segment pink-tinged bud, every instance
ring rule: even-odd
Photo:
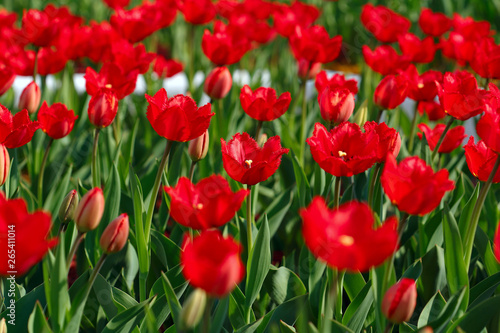
[[[267,142],[268,138],[267,134],[264,133],[260,135],[257,142],[259,146],[259,147],[263,147],[266,142]]]
[[[303,80],[315,79],[316,75],[321,71],[321,63],[317,62],[312,64],[307,60],[303,59],[298,62],[298,77]]]
[[[75,222],[79,231],[84,233],[95,229],[99,224],[103,214],[105,205],[103,193],[101,189],[96,187],[87,192],[83,197],[76,210],[75,215]]]
[[[197,162],[202,159],[206,157],[208,151],[209,143],[209,134],[207,129],[205,133],[189,142],[188,153],[190,157],[193,162]]]
[[[60,207],[58,216],[62,224],[66,224],[70,221],[74,219],[75,213],[76,210],[79,202],[79,198],[78,194],[76,190],[71,190],[68,194],[63,200],[63,201]]]
[[[347,121],[354,111],[355,103],[353,94],[347,89],[343,88],[335,88],[331,89],[327,87],[318,98],[320,107],[321,115],[324,120],[330,123],[339,124],[342,122]]]
[[[434,332],[432,328],[433,327],[427,326],[423,328],[418,331],[418,333],[432,333]]]
[[[4,145],[0,144],[0,186],[2,186],[6,181],[9,173],[10,167],[10,158],[7,149]]]
[[[232,77],[227,67],[222,66],[214,68],[208,75],[205,81],[204,86],[204,92],[213,99],[222,99],[228,94],[231,89],[232,85]]]
[[[118,109],[118,99],[115,93],[111,89],[103,88],[98,91],[91,99],[89,103],[88,112],[89,119],[91,123],[95,126],[99,128],[104,128],[108,126],[112,123],[116,116]]]
[[[32,114],[36,112],[40,104],[41,96],[41,92],[39,87],[34,81],[27,85],[21,94],[19,102],[19,106],[18,106],[20,110],[27,109],[30,114]]]
[[[107,226],[102,235],[100,239],[100,245],[104,252],[108,254],[119,252],[125,245],[127,241],[129,234],[129,222],[128,215],[124,213],[119,216],[115,219]]]
[[[403,278],[400,281],[387,290],[382,302],[382,312],[387,319],[398,324],[409,320],[414,312],[416,306],[417,294],[416,284],[413,279]]]

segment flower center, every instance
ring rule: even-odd
[[[112,85],[111,84],[107,84],[106,83],[105,88],[110,89],[112,88]]]
[[[339,237],[339,241],[342,245],[346,246],[350,246],[354,244],[354,238],[350,236],[346,235],[342,235]]]
[[[339,158],[340,157],[344,157],[348,154],[347,153],[342,151],[338,151]]]
[[[193,208],[199,210],[203,209],[203,207],[204,207],[202,203],[197,203],[199,204],[193,204]]]
[[[252,160],[245,160],[245,164],[247,168],[251,168],[251,166],[253,162]]]
[[[424,88],[424,84],[423,83],[419,83],[418,86],[419,90],[420,89]]]

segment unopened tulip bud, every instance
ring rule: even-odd
[[[63,200],[63,201],[60,207],[58,216],[62,224],[66,224],[72,220],[74,219],[76,209],[78,205],[79,201],[79,199],[78,194],[76,190],[71,190],[68,194]]]
[[[41,92],[39,86],[33,81],[24,89],[20,96],[19,105],[19,109],[22,110],[27,109],[30,114],[32,114],[36,112],[40,104],[41,96]]]
[[[321,71],[321,63],[317,62],[312,64],[307,60],[303,59],[298,62],[298,77],[303,80],[315,79],[316,75]]]
[[[0,322],[0,333],[7,333],[7,329],[6,322],[5,318],[2,318]]]
[[[409,320],[414,312],[416,306],[417,294],[416,284],[413,279],[403,278],[400,281],[387,290],[382,302],[382,312],[387,319],[394,323],[398,324]]]
[[[108,126],[112,123],[116,116],[118,109],[118,99],[116,95],[111,89],[103,88],[98,91],[91,99],[89,103],[88,112],[89,119],[91,123],[95,126],[99,128],[104,128]]]
[[[121,251],[125,245],[127,241],[129,234],[129,222],[128,215],[124,213],[119,216],[110,223],[106,228],[101,236],[100,241],[100,245],[104,252],[108,254],[115,253]]]
[[[6,181],[9,173],[10,165],[10,159],[9,154],[6,147],[4,145],[0,144],[0,186],[2,186]]]
[[[181,329],[186,330],[190,330],[194,328],[200,321],[203,315],[206,304],[207,298],[206,293],[204,290],[197,288],[190,295],[186,301],[183,307],[180,315],[181,323]]]
[[[75,222],[77,226],[78,231],[83,232],[87,232],[95,229],[99,224],[103,214],[105,205],[103,193],[101,189],[96,187],[92,189],[85,194],[80,202],[77,207],[75,214]]]
[[[427,326],[423,328],[418,331],[418,333],[432,333],[434,332],[432,328],[433,327]]]
[[[335,124],[339,124],[342,122],[347,121],[352,114],[354,110],[355,105],[354,96],[348,89],[340,88],[336,88],[330,89],[328,86],[322,93],[319,98],[319,102],[321,115],[324,120],[331,123]]]
[[[204,92],[213,99],[222,99],[228,94],[231,89],[232,85],[232,77],[227,67],[222,66],[214,68],[208,75],[205,81],[204,86]]]
[[[197,162],[202,159],[206,157],[208,151],[209,143],[209,134],[207,129],[204,134],[197,138],[192,140],[189,142],[188,153],[190,157],[193,162]]]
[[[263,147],[266,142],[267,142],[268,138],[267,134],[264,133],[260,135],[257,142],[260,147]]]

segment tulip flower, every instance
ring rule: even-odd
[[[476,145],[474,142],[474,138],[472,135],[464,147],[465,152],[466,162],[470,171],[475,177],[481,181],[486,182],[488,179],[492,171],[496,161],[499,155],[495,152],[484,143],[484,141],[479,141]],[[492,183],[500,183],[500,170],[497,170],[493,178]]]
[[[322,197],[315,197],[307,208],[302,208],[299,212],[303,221],[302,233],[307,246],[315,257],[325,262],[331,267],[340,270],[347,270],[351,272],[359,271],[364,272],[383,263],[387,259],[396,251],[398,246],[397,219],[393,217],[387,219],[380,228],[373,229],[374,223],[373,213],[367,204],[355,201],[348,202],[335,209],[329,209]]]
[[[178,0],[177,2],[178,8],[183,14],[186,22],[196,25],[200,25],[208,23],[213,20],[216,14],[216,10],[214,5],[211,0]]]
[[[496,44],[493,38],[489,37],[485,37],[480,40],[477,46],[474,57],[472,58],[471,65],[472,69],[483,78],[496,79],[500,79],[500,45]]]
[[[352,114],[355,106],[354,95],[349,90],[342,88],[332,88],[327,87],[318,97],[321,115],[321,117],[327,122],[336,125],[340,124],[342,122],[347,121]]]
[[[344,176],[349,177],[365,171],[371,167],[377,160],[377,151],[379,142],[379,138],[375,131],[371,131],[363,133],[357,124],[345,122],[333,128],[329,133],[322,124],[316,122],[312,137],[306,140],[310,147],[313,158],[319,165],[322,169],[331,174],[338,177]]]
[[[129,222],[128,215],[124,213],[119,216],[112,221],[106,228],[103,232],[100,239],[100,246],[106,254],[110,254],[118,252],[122,250],[126,243],[128,239],[129,233]]]
[[[323,26],[316,25],[308,28],[302,28],[299,26],[296,27],[294,32],[289,39],[289,43],[293,54],[296,60],[306,59],[311,64],[319,62],[320,63],[327,63],[336,59],[340,53],[342,42],[342,36],[337,36],[330,38],[328,33]]]
[[[476,45],[477,41],[475,40],[470,40],[460,33],[455,31],[451,31],[448,36],[448,39],[440,39],[440,45],[442,53],[445,57],[456,60],[459,65],[464,66],[469,62],[473,61],[477,47]]]
[[[422,216],[428,214],[438,207],[445,193],[454,189],[454,182],[450,180],[448,170],[442,169],[435,173],[431,167],[418,157],[407,157],[398,165],[394,156],[388,155],[381,179],[382,188],[393,204],[397,206],[399,210],[409,214]]]
[[[116,95],[113,90],[105,88],[98,90],[92,97],[89,103],[88,110],[88,114],[89,120],[92,124],[98,128],[104,128],[109,126],[114,120],[117,114],[119,101]]]
[[[347,80],[342,74],[335,74],[328,79],[326,71],[322,71],[318,73],[315,79],[315,86],[318,93],[318,97],[328,86],[331,89],[337,88],[341,88],[348,89],[355,96],[358,92],[358,83],[355,79],[351,79]]]
[[[449,153],[454,150],[460,146],[464,138],[466,138],[465,132],[465,128],[462,126],[457,126],[447,131],[443,140],[438,150],[439,153]],[[418,125],[418,127],[423,133],[416,133],[421,140],[424,133],[429,146],[430,150],[434,151],[435,148],[446,126],[447,125],[442,124],[438,124],[432,129],[426,124],[423,123]]]
[[[297,65],[298,66],[297,71],[297,76],[304,82],[308,80],[310,80],[315,79],[317,75],[321,70],[321,66],[322,64],[318,62],[314,63],[311,64],[308,60],[304,59],[300,59],[302,60],[298,60]]]
[[[231,220],[240,208],[244,199],[251,192],[243,189],[233,193],[228,182],[220,176],[213,175],[201,180],[195,185],[187,178],[181,176],[176,187],[171,187],[165,186],[164,189],[171,198],[170,213],[173,219],[180,224],[193,229],[200,230],[215,228],[222,226]]]
[[[52,224],[51,217],[48,213],[42,211],[28,212],[26,202],[22,199],[16,199],[8,200],[0,191],[0,238],[4,240],[0,244],[0,276],[11,276],[9,275],[21,276],[25,274],[43,258],[47,252],[57,244],[57,238],[48,238]],[[7,241],[9,231],[15,231],[15,267],[9,265],[8,249],[10,248]]]
[[[403,54],[409,57],[412,62],[421,63],[429,63],[433,61],[436,50],[436,46],[432,37],[427,37],[421,40],[415,35],[410,33],[406,33],[398,36],[398,42],[401,50]]]
[[[25,87],[20,96],[18,108],[21,110],[27,109],[30,114],[32,114],[36,112],[40,104],[41,96],[41,92],[39,87],[33,80],[29,85]]]
[[[376,153],[377,157],[377,163],[384,163],[387,155],[390,154],[395,157],[397,157],[399,153],[401,146],[401,137],[399,133],[393,128],[389,127],[384,123],[378,123],[374,121],[369,121],[364,124],[365,133],[373,132],[377,134],[379,143],[377,149]]]
[[[97,94],[99,90],[104,88],[112,90],[120,100],[126,96],[131,94],[135,89],[138,73],[137,69],[127,73],[118,65],[113,63],[105,63],[97,74],[91,67],[87,67],[85,76],[86,82],[86,90],[89,95],[93,96]]]
[[[407,278],[402,278],[401,280],[387,290],[382,301],[382,312],[386,318],[392,322],[399,324],[408,321],[412,316],[416,306],[417,296],[417,290],[415,280]]]
[[[237,32],[240,32],[229,25],[227,27],[222,21],[216,21],[214,24],[214,31],[212,35],[208,30],[205,30],[202,39],[202,49],[204,54],[217,66],[230,65],[239,61],[251,47],[249,40]]]
[[[500,224],[499,224],[495,233],[494,242],[494,254],[496,259],[500,264]]]
[[[184,68],[183,64],[177,60],[171,59],[165,59],[162,55],[157,55],[153,65],[153,72],[157,74],[161,78],[167,78],[172,77],[177,74],[182,72]]]
[[[409,30],[411,24],[409,20],[386,7],[381,5],[375,6],[369,3],[363,6],[361,16],[361,21],[365,28],[374,35],[377,40],[384,43],[390,43],[398,41],[398,36],[405,33]]]
[[[1,104],[0,106],[0,144],[4,145],[8,148],[15,148],[20,147],[31,141],[32,138],[36,130],[40,128],[39,122],[35,121],[31,121],[27,110],[20,111],[13,116],[9,110]]]
[[[42,105],[38,114],[38,119],[40,123],[42,130],[47,133],[47,135],[53,139],[58,139],[62,138],[66,136],[72,131],[75,122],[78,117],[74,114],[73,110],[68,110],[64,104],[60,103],[56,103],[49,107],[45,101],[44,101]]]
[[[103,0],[104,3],[111,8],[116,9],[123,8],[128,6],[130,2],[130,0]]]
[[[211,112],[211,105],[207,104],[198,108],[194,100],[188,96],[178,95],[168,98],[166,90],[162,88],[153,96],[146,95],[149,104],[147,110],[147,117],[153,128],[159,135],[169,140],[183,142],[192,140],[202,135],[208,128],[210,124],[210,119],[215,114]]]
[[[81,233],[85,233],[89,231],[94,230],[99,224],[101,220],[102,216],[104,212],[104,198],[103,193],[101,189],[96,187],[90,190],[85,194],[80,202],[77,207],[75,214],[75,221],[77,228]]]
[[[427,116],[430,121],[434,121],[442,119],[447,116],[440,104],[434,101],[419,101],[417,109],[420,115],[422,116],[427,113]]]
[[[241,89],[240,100],[244,112],[252,118],[261,121],[272,121],[282,116],[287,110],[291,101],[291,96],[289,92],[282,93],[278,98],[275,90],[271,88],[260,87],[253,92],[247,84]]]
[[[6,147],[4,145],[0,144],[0,186],[4,185],[8,177],[10,169],[10,157]]]
[[[452,20],[442,13],[434,12],[430,9],[426,8],[423,8],[420,15],[418,23],[420,27],[424,33],[431,36],[438,37],[442,35],[450,29],[452,25]]]
[[[281,148],[280,136],[270,137],[262,148],[258,146],[257,142],[246,133],[241,134],[237,132],[228,143],[221,137],[223,167],[231,178],[243,184],[254,185],[266,180],[277,171],[280,165],[282,155],[288,153],[289,149]]]
[[[384,77],[375,90],[374,96],[374,100],[375,104],[384,109],[393,109],[397,107],[404,102],[408,94],[408,81],[405,76],[399,75],[397,76],[391,75]]]
[[[66,50],[62,47],[55,48],[57,47],[51,46],[53,47],[45,47],[40,49],[36,55],[38,63],[37,64],[37,73],[44,76],[61,72],[65,67],[69,59],[66,54]]]
[[[213,99],[221,99],[225,97],[230,91],[233,83],[231,74],[227,67],[223,66],[214,68],[208,75],[205,81],[203,89],[205,93]]]
[[[269,42],[276,37],[276,31],[269,25],[267,21],[260,20],[248,13],[243,11],[237,11],[230,16],[229,24],[239,30],[242,35],[246,36],[248,40],[260,44],[264,44]]]
[[[281,4],[276,5],[274,13],[274,26],[277,32],[284,37],[288,38],[293,34],[296,26],[300,26],[304,28],[308,27],[320,16],[320,12],[317,7],[295,0],[291,5]]]
[[[394,48],[388,45],[384,45],[377,47],[372,51],[367,45],[363,45],[362,50],[363,56],[367,65],[374,71],[384,75],[397,74],[401,70],[405,70],[410,63],[410,58],[406,55],[398,55]]]
[[[58,26],[54,24],[50,17],[45,10],[30,9],[23,12],[22,23],[22,35],[31,43],[39,47],[48,46],[54,40],[57,35],[58,31]]]
[[[120,39],[111,43],[109,52],[101,59],[105,62],[115,63],[124,73],[129,73],[135,70],[137,70],[139,74],[144,74],[149,70],[151,62],[158,56],[155,53],[147,52],[145,47],[142,43],[135,46],[123,39]],[[108,76],[105,80],[111,79],[109,80],[115,79]],[[104,74],[101,70],[100,75]]]
[[[182,273],[192,286],[202,289],[209,295],[218,298],[222,298],[231,292],[243,278],[245,274],[245,268],[240,257],[241,250],[241,245],[235,241],[231,236],[223,237],[218,230],[207,230],[192,239],[188,236],[183,245],[183,250],[181,253],[181,264],[183,268]]]
[[[197,162],[206,157],[207,153],[208,153],[209,143],[209,133],[207,129],[204,134],[203,134],[199,137],[194,139],[189,142],[188,151],[188,153],[190,157],[193,162]]]
[[[6,93],[10,88],[14,82],[16,75],[14,71],[9,67],[2,63],[0,63],[0,96]]]
[[[442,83],[443,77],[442,73],[437,71],[431,70],[425,72],[419,75],[417,69],[412,63],[405,71],[400,73],[407,78],[408,84],[408,97],[416,101],[433,101],[437,94],[437,86],[435,82]]]

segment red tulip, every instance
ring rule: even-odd
[[[464,66],[469,62],[473,60],[477,47],[476,45],[477,41],[475,40],[469,40],[463,35],[457,32],[453,31],[449,35],[447,40],[445,39],[441,39],[440,44],[441,49],[444,56],[457,61],[459,65]]]
[[[388,155],[384,169],[381,178],[381,183],[384,191],[391,201],[398,209],[411,215],[416,215],[423,216],[433,211],[440,203],[445,193],[454,189],[454,182],[448,179],[448,170],[443,169],[435,173],[431,167],[418,157],[407,157],[398,165],[394,156]]]
[[[174,220],[184,226],[194,229],[201,230],[215,228],[222,226],[231,220],[240,208],[244,199],[251,192],[243,189],[233,193],[228,182],[221,176],[213,175],[201,180],[195,185],[187,178],[181,176],[176,187],[171,187],[165,186],[164,190],[171,196],[170,213]]]
[[[386,318],[390,321],[398,324],[410,320],[411,316],[412,316],[416,306],[417,296],[417,290],[415,280],[408,278],[402,278],[401,280],[387,290],[382,302],[382,312]]]
[[[123,69],[114,63],[105,63],[97,74],[91,67],[87,67],[85,76],[86,82],[86,90],[89,95],[93,96],[97,94],[98,90],[104,88],[113,90],[119,100],[123,99],[126,96],[131,94],[135,89],[138,74],[138,70],[132,70],[131,72],[125,73]]]
[[[491,24],[487,21],[476,21],[470,17],[461,17],[458,13],[454,13],[453,20],[453,27],[455,31],[463,35],[466,39],[471,40],[478,40],[491,34]]]
[[[222,21],[216,21],[214,25],[214,33],[212,34],[207,30],[205,30],[202,40],[202,49],[204,53],[215,65],[220,66],[233,64],[239,61],[251,47],[249,40],[246,38],[241,36],[239,29],[235,29],[230,25],[226,26]]]
[[[324,71],[322,71],[316,76],[315,85],[319,96],[326,87],[335,88],[343,88],[348,89],[355,96],[358,92],[358,83],[355,79],[351,79],[347,80],[342,74],[335,74],[330,78],[327,77],[327,73]]]
[[[499,224],[495,233],[494,244],[494,254],[496,259],[500,264],[500,224]]]
[[[357,271],[366,272],[372,267],[380,265],[396,251],[398,244],[397,219],[393,217],[386,220],[382,226],[374,230],[373,226],[375,221],[370,207],[365,203],[353,201],[340,205],[337,209],[330,210],[322,197],[315,197],[307,208],[303,208],[299,211],[303,221],[303,236],[307,246],[314,256],[325,262],[330,266],[339,270]]]
[[[6,147],[4,145],[0,144],[0,186],[4,185],[8,177],[10,169],[10,159],[9,154]]]
[[[167,59],[160,55],[157,55],[153,67],[153,71],[161,78],[168,78],[173,76],[183,71],[183,64],[177,60],[171,59]]]
[[[25,274],[43,258],[47,252],[57,244],[57,238],[46,239],[48,238],[51,226],[51,217],[48,213],[41,211],[37,211],[33,213],[28,213],[26,202],[22,199],[13,199],[8,201],[0,191],[0,237],[2,240],[0,248],[0,275],[5,276],[15,275],[16,276],[21,276]],[[13,248],[9,245],[8,238],[10,233],[14,233],[15,241],[15,260],[14,267],[11,266],[9,261],[8,250]]]
[[[221,137],[223,167],[231,178],[243,184],[252,185],[265,181],[276,172],[280,165],[282,155],[288,153],[289,149],[282,148],[279,136],[272,137],[265,143],[263,147],[259,147],[256,141],[246,133],[241,134],[237,132],[228,143]]]
[[[408,81],[405,76],[399,75],[397,76],[393,75],[389,75],[382,79],[382,80],[377,87],[374,94],[374,100],[375,104],[382,108],[387,109],[393,109],[397,107],[404,102],[407,96],[408,92]]]
[[[421,100],[432,101],[436,97],[437,93],[437,87],[436,82],[441,83],[443,79],[442,73],[434,70],[429,70],[419,75],[415,66],[412,63],[405,71],[400,73],[407,78],[408,82],[408,97],[416,101],[423,101]]]
[[[87,57],[93,61],[97,63],[108,57],[111,50],[111,45],[116,41],[123,38],[109,23],[105,21],[98,23],[91,21],[90,26],[88,33],[88,39],[86,40],[87,46],[83,53]]]
[[[483,112],[485,108],[485,104],[483,100],[483,93],[478,90],[477,83],[473,75],[466,71],[458,71],[454,73],[445,73],[442,86],[438,82],[438,93],[441,105],[446,113],[460,120],[466,120]]]
[[[88,109],[88,113],[89,121],[95,126],[99,128],[104,128],[110,125],[114,120],[117,114],[119,101],[116,95],[112,89],[103,88],[99,89],[91,99],[89,103]]]
[[[44,47],[39,50],[37,55],[38,61],[37,73],[45,76],[51,74],[56,74],[64,69],[69,59],[66,55],[65,49],[52,47]]]
[[[452,25],[452,20],[442,13],[434,12],[430,9],[424,7],[421,12],[418,23],[420,27],[424,33],[431,36],[438,37],[442,35],[450,29]]]
[[[476,131],[479,136],[489,148],[498,153],[500,153],[500,126],[499,128],[500,120],[500,109],[493,110],[487,110],[483,116],[478,120],[476,127]]]
[[[471,65],[472,69],[483,78],[496,79],[500,79],[500,45],[495,44],[494,38],[484,38],[479,42],[478,42],[475,53],[474,57],[472,58]]]
[[[376,39],[384,43],[389,43],[396,42],[399,35],[406,33],[410,27],[410,21],[406,18],[381,5],[375,6],[369,3],[365,5],[364,4],[361,15],[361,21],[365,28],[374,35]]]
[[[405,55],[398,55],[394,49],[394,48],[388,45],[384,45],[377,47],[372,51],[367,45],[363,45],[362,50],[363,55],[366,63],[372,70],[379,73],[383,75],[396,74],[399,70],[403,70],[407,68],[410,62],[409,56]]]
[[[377,150],[379,142],[378,135],[373,131],[363,133],[357,124],[353,123],[345,122],[333,128],[329,133],[322,124],[316,122],[312,137],[306,140],[310,147],[313,158],[323,170],[337,177],[344,176],[349,177],[365,171],[371,167],[377,160]]]
[[[4,145],[8,148],[15,148],[20,147],[31,141],[32,138],[36,130],[40,128],[39,122],[30,120],[28,111],[26,109],[17,113],[13,117],[9,110],[1,104],[0,106],[0,143]]]
[[[228,94],[231,89],[233,83],[231,74],[227,67],[223,66],[221,67],[216,67],[210,72],[205,80],[204,87],[204,92],[213,99],[222,99]]]
[[[204,289],[209,295],[220,298],[225,296],[230,293],[243,278],[245,274],[245,268],[240,257],[241,250],[241,245],[230,236],[224,238],[218,230],[208,230],[193,238],[186,237],[181,254],[181,264],[183,268],[183,274],[193,287]]]
[[[208,153],[209,143],[209,133],[208,129],[207,129],[204,134],[194,139],[189,142],[188,151],[188,153],[190,157],[193,162],[197,162],[206,157],[207,153]]]
[[[211,112],[211,103],[198,108],[195,101],[190,97],[182,95],[177,95],[168,99],[166,90],[162,88],[153,96],[145,95],[149,105],[147,109],[147,117],[153,128],[159,135],[169,140],[183,142],[192,140],[202,135],[208,128],[210,124],[210,119],[215,114]]]
[[[103,57],[103,61],[114,63],[122,70],[122,72],[127,74],[135,70],[137,70],[139,74],[144,74],[149,70],[151,62],[155,59],[157,55],[153,53],[147,52],[143,44],[139,44],[135,46],[125,40],[121,39],[111,44],[109,54]],[[101,70],[100,74],[103,73]]]
[[[240,98],[240,102],[245,113],[254,119],[261,121],[272,121],[282,116],[287,110],[291,101],[291,96],[289,92],[282,93],[278,99],[275,89],[270,88],[261,87],[252,92],[251,88],[247,84],[241,89]]]
[[[369,121],[364,124],[365,133],[373,132],[377,134],[379,143],[377,149],[376,153],[377,157],[377,163],[381,163],[385,162],[386,156],[390,154],[397,158],[400,151],[401,145],[401,137],[399,133],[393,128],[389,127],[384,123],[378,123],[374,121]]]
[[[23,12],[22,23],[22,31],[25,38],[31,43],[39,47],[48,46],[54,40],[57,35],[58,31],[58,25],[54,24],[49,16],[45,11],[35,9],[31,9]]]
[[[79,203],[76,210],[75,215],[75,221],[77,228],[81,232],[87,232],[96,229],[100,222],[104,211],[105,202],[102,190],[97,187],[90,190],[84,195],[82,199]]]
[[[298,60],[304,59],[308,61],[312,64],[317,62],[322,63],[326,63],[331,62],[337,58],[340,53],[342,45],[342,36],[337,36],[330,38],[328,33],[323,26],[317,25],[307,28],[296,27],[294,33],[290,36],[289,41],[294,57]]]
[[[320,13],[317,7],[310,5],[304,3],[296,0],[290,5],[280,4],[276,5],[276,8],[274,12],[274,26],[277,32],[281,35],[288,38],[293,34],[296,26],[298,25],[304,28],[308,27],[319,17]]]
[[[426,115],[427,113],[428,118],[430,121],[434,121],[442,119],[446,116],[446,114],[440,104],[435,102],[436,101],[421,101],[418,103],[418,107],[417,109],[420,115],[423,116],[425,112]]]
[[[2,63],[0,63],[0,96],[6,93],[10,88],[14,82],[16,76],[15,72],[11,68],[7,66]]]
[[[111,8],[116,9],[123,8],[128,6],[130,2],[130,0],[103,0],[104,3]]]
[[[39,86],[33,81],[25,87],[20,96],[19,103],[18,107],[20,110],[27,109],[30,114],[32,114],[36,112],[40,104],[41,96],[41,92]]]
[[[412,62],[421,63],[429,63],[433,61],[436,50],[436,46],[432,37],[427,37],[421,40],[413,34],[409,33],[404,34],[399,36],[398,40],[400,48],[403,54],[408,56]]]
[[[111,222],[109,224],[103,232],[100,239],[100,246],[106,254],[110,254],[120,252],[126,244],[128,239],[129,233],[129,222],[128,215],[125,213],[119,216]]]
[[[302,59],[297,61],[298,66],[297,75],[301,80],[308,80],[315,79],[315,78],[321,70],[321,66],[322,64],[318,62],[314,63],[311,64],[308,60],[304,59]]]
[[[348,89],[340,88],[332,88],[327,87],[318,97],[321,115],[326,122],[337,125],[342,122],[347,121],[352,114],[355,106],[354,96]]]
[[[68,135],[72,130],[74,126],[75,121],[78,117],[74,114],[73,110],[68,110],[64,104],[60,103],[55,103],[50,108],[44,100],[42,105],[38,114],[38,119],[40,123],[42,130],[47,133],[48,136],[54,139],[59,139],[64,137]]]
[[[178,0],[177,5],[179,9],[183,14],[186,21],[192,24],[199,25],[208,23],[213,20],[216,14],[216,10],[214,5],[211,0]]]
[[[466,137],[465,132],[465,128],[462,126],[457,126],[450,129],[446,134],[439,148],[438,153],[449,153],[457,148],[461,146],[463,139]],[[426,124],[423,123],[418,125],[418,127],[425,135],[427,141],[429,145],[430,150],[433,152],[446,126],[443,124],[438,124],[432,129]],[[417,133],[418,137],[422,140],[422,133]]]
[[[229,24],[235,28],[235,29],[240,31],[240,34],[245,35],[249,40],[260,44],[264,44],[269,42],[276,37],[276,31],[269,25],[267,21],[259,20],[253,16],[248,13],[244,12],[235,12],[230,17]]]
[[[474,137],[470,136],[468,143],[464,146],[466,160],[468,167],[470,171],[475,177],[484,182],[488,180],[498,156],[499,155],[490,148],[482,141],[480,141],[476,144],[474,144]],[[493,183],[500,183],[500,170],[497,170],[496,174],[495,174],[493,179]]]

